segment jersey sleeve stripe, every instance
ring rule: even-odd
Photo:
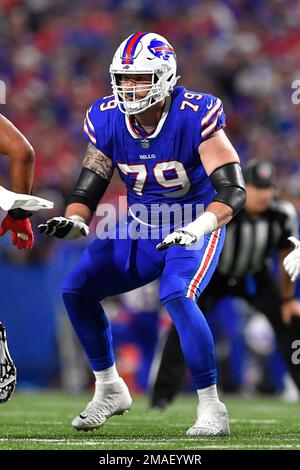
[[[213,122],[206,128],[201,132],[201,137],[205,137],[206,136],[215,129],[219,117],[222,113],[222,108],[218,113]]]
[[[86,124],[86,120],[85,119],[84,126],[84,131],[89,138],[93,144],[96,144],[96,138],[90,133],[88,128]]]
[[[94,134],[95,130],[95,129],[89,117],[88,112],[86,114],[86,120],[88,125],[90,129]]]
[[[209,120],[211,119],[221,106],[222,104],[221,100],[218,98],[215,105],[203,118],[201,122],[201,124],[202,126],[208,123]]]

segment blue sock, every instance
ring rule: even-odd
[[[63,298],[70,319],[78,337],[86,353],[93,371],[100,371],[110,367],[115,363],[114,359],[111,330],[109,321],[100,303],[96,300],[92,299],[88,296],[72,293],[64,293]]]
[[[214,349],[214,343],[212,335],[205,318],[196,303],[192,299],[184,297],[178,297],[167,302],[165,306],[177,330],[179,336],[182,349],[184,356],[192,377],[195,387],[199,389],[205,388],[216,383],[217,378],[215,354]]]

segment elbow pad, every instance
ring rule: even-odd
[[[210,179],[217,193],[214,199],[216,201],[221,202],[231,207],[233,211],[233,215],[235,215],[242,209],[246,202],[246,191],[244,178],[239,163],[228,163],[218,168],[210,175]]]
[[[80,203],[86,205],[93,212],[95,211],[100,200],[104,194],[109,184],[109,181],[103,178],[94,172],[86,168],[82,168],[82,170],[77,183],[73,192],[69,199],[69,204],[74,203]]]

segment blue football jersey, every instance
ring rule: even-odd
[[[202,165],[198,150],[200,144],[218,130],[225,126],[225,116],[221,100],[212,95],[188,91],[183,87],[175,87],[171,96],[167,98],[165,109],[159,124],[152,134],[148,135],[144,129],[140,129],[133,116],[124,115],[118,108],[113,96],[109,96],[98,100],[91,106],[87,112],[84,124],[85,136],[94,146],[112,160],[127,188],[129,206],[136,204],[142,204],[149,208],[152,204],[196,204],[208,205],[214,197],[215,191]]]

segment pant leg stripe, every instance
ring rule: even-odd
[[[221,229],[217,229],[216,231],[212,232],[206,249],[200,265],[195,275],[189,285],[187,293],[187,297],[195,300],[197,289],[205,275],[211,264],[213,260],[218,245],[219,237]]]

